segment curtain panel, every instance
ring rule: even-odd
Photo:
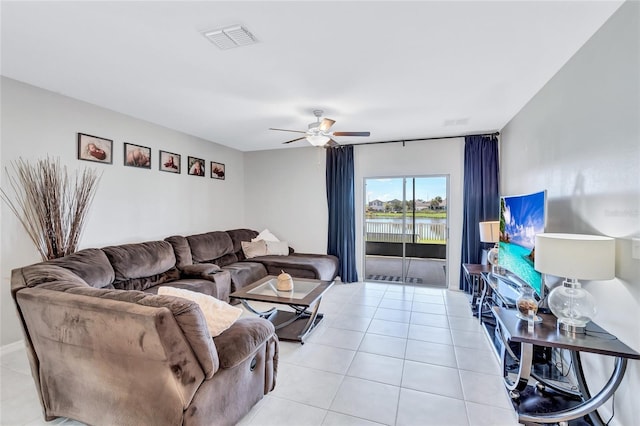
[[[463,200],[462,263],[479,264],[481,260],[481,253],[482,245],[479,234],[479,222],[499,219],[499,167],[498,140],[495,135],[489,136],[474,135],[465,137]],[[460,289],[468,292],[470,289],[461,267],[460,278]]]
[[[355,249],[355,216],[354,171],[353,146],[346,146],[342,147],[326,148],[326,184],[328,211],[328,242],[327,253],[339,257],[339,272],[342,282],[358,282],[358,276],[356,268]]]

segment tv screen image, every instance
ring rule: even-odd
[[[500,220],[500,239],[498,257],[498,266],[506,270],[508,278],[510,273],[515,275],[518,279],[531,287],[541,298],[543,294],[542,275],[534,269],[535,250],[534,243],[536,234],[544,232],[546,221],[546,190],[534,193],[501,197]]]

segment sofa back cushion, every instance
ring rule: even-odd
[[[222,231],[215,231],[206,233],[193,235],[185,237],[188,241],[194,263],[212,263],[221,266],[225,266],[233,261],[237,261],[237,259],[227,259],[229,255],[233,254],[233,244],[231,239],[227,233]]]
[[[141,243],[107,247],[103,249],[115,271],[115,279],[113,285],[116,289],[131,290],[144,290],[153,286],[177,280],[181,277],[176,265],[176,258],[171,244],[165,241],[152,241]]]
[[[21,269],[22,274],[24,281],[25,287],[34,287],[45,283],[61,281],[66,282],[73,282],[79,285],[88,286],[88,284],[77,275],[65,268],[49,263],[40,263],[28,266]]]
[[[99,249],[91,248],[82,250],[64,257],[48,261],[43,263],[62,267],[72,272],[81,278],[88,284],[93,287],[100,288],[113,288],[112,284],[115,277],[115,272],[109,260],[103,251]]]
[[[249,229],[234,229],[226,231],[226,232],[232,240],[233,246],[232,250],[235,254],[239,260],[245,260],[246,258],[243,252],[241,243],[244,241],[247,242],[251,242],[251,240],[259,235],[259,232]]]
[[[194,264],[188,240],[183,236],[179,236],[175,235],[164,239],[172,245],[176,259],[176,266],[181,269],[188,265]]]

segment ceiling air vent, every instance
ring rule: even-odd
[[[219,48],[224,50],[236,47],[249,45],[257,42],[256,38],[245,28],[239,25],[236,25],[225,28],[216,30],[207,31],[203,33],[205,37]]]

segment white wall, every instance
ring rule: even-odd
[[[247,226],[259,230],[267,227],[280,238],[289,241],[298,252],[309,252],[326,253],[328,217],[326,199],[325,166],[326,158],[324,149],[309,146],[295,149],[263,151],[245,153],[246,211]],[[356,251],[358,271],[361,280],[364,269],[362,230],[363,226],[361,212],[365,201],[363,187],[365,177],[420,175],[450,175],[449,209],[450,227],[449,261],[450,266],[449,283],[451,288],[458,288],[459,272],[460,256],[462,217],[462,179],[464,148],[464,139],[450,139],[407,143],[405,147],[399,144],[361,145],[354,149],[356,213]]]
[[[458,289],[460,276],[462,225],[462,216],[464,148],[464,138],[407,142],[404,146],[400,143],[355,146],[354,153],[356,187],[355,192],[356,204],[361,207],[365,204],[364,179],[370,177],[449,175],[449,191],[447,203],[449,223],[449,240],[447,249],[448,265],[448,286],[452,289]],[[363,231],[364,227],[362,214],[356,214],[356,254],[358,261],[358,270],[361,280],[364,269],[364,250]]]
[[[586,283],[584,287],[596,297],[600,309],[596,322],[634,349],[640,352],[640,260],[631,259],[631,238],[640,238],[640,2],[627,2],[612,17],[502,131],[501,152],[501,191],[507,195],[546,188],[548,192],[548,231],[608,235],[616,238],[616,280]],[[630,361],[624,381],[616,395],[614,424],[621,425],[637,424],[639,415],[638,400],[640,393],[640,361]],[[590,385],[597,389],[610,374],[613,364],[611,357],[587,356],[585,370]],[[600,410],[606,422],[611,413],[611,401]]]
[[[95,247],[163,238],[175,234],[185,234],[244,227],[244,160],[241,152],[207,141],[2,77],[1,84],[1,140],[2,188],[8,188],[5,168],[18,158],[34,160],[50,156],[58,158],[72,172],[88,166],[103,173],[80,247]],[[39,256],[17,220],[2,202],[0,222],[1,226],[1,335],[0,344],[4,345],[22,338],[10,292],[10,274],[12,269],[39,261]],[[112,165],[76,160],[76,132],[100,136],[114,140]],[[186,175],[186,162],[189,155],[202,158],[209,164],[211,160],[226,164],[226,180],[210,179],[208,169],[205,178]],[[152,170],[124,167],[123,161],[124,141],[152,148]],[[158,149],[182,154],[182,174],[178,175],[159,171]]]
[[[299,148],[246,152],[244,156],[245,162],[245,214],[247,227],[259,231],[267,228],[280,239],[288,242],[297,252],[316,253],[326,253],[327,243],[328,214],[326,201],[325,166],[326,158],[324,149],[307,145]]]

